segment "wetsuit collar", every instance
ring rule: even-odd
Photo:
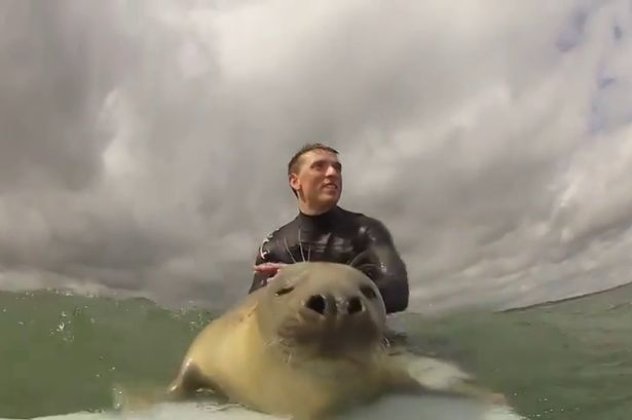
[[[327,227],[332,226],[337,217],[340,213],[340,207],[336,206],[328,211],[324,213],[317,215],[308,215],[300,211],[297,217],[302,227],[307,230],[321,229]]]

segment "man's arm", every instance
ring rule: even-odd
[[[254,264],[255,268],[255,274],[254,272],[252,283],[248,293],[251,293],[267,284],[267,280],[271,275],[270,271],[261,270],[257,270],[256,267],[271,262],[269,259],[270,254],[269,245],[269,241],[271,238],[270,234],[262,243],[258,249]]]
[[[278,270],[283,267],[287,263],[278,260],[273,256],[277,254],[273,252],[274,245],[273,244],[274,233],[272,233],[263,241],[258,250],[253,269],[254,270],[254,274],[251,286],[248,293],[251,293],[258,289],[267,285],[269,279],[277,274]]]
[[[252,283],[248,292],[249,294],[266,285],[269,274],[265,272],[259,271],[255,271],[253,276]],[[264,258],[260,258],[259,254],[255,260],[255,267],[266,262]]]
[[[409,298],[409,286],[406,266],[396,249],[391,234],[384,224],[378,220],[367,217],[364,226],[364,234],[366,242],[366,249],[356,263],[353,265],[365,272],[372,278],[382,295],[386,308],[386,313],[403,312],[408,306]]]

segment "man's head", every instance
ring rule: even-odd
[[[305,145],[293,156],[288,165],[288,174],[290,187],[299,201],[299,207],[302,212],[309,214],[317,214],[325,212],[332,208],[338,203],[342,190],[342,183],[341,164],[338,159],[338,152],[331,147],[318,143]]]

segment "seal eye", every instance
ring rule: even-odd
[[[360,289],[364,296],[368,298],[368,299],[372,299],[376,298],[376,296],[375,292],[371,287],[367,286],[364,286]]]
[[[290,286],[279,289],[280,290],[276,291],[276,296],[281,296],[289,293],[293,291],[294,289],[294,287]]]

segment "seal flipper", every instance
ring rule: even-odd
[[[200,391],[206,391],[211,393],[214,397],[222,399],[226,398],[216,385],[210,379],[203,375],[199,367],[193,363],[190,359],[183,364],[176,377],[171,383],[167,390],[167,398],[171,400],[182,400],[192,398],[200,394]]]
[[[505,397],[475,383],[473,378],[453,364],[432,358],[418,356],[402,349],[392,352],[387,356],[390,360],[389,367],[390,371],[388,377],[390,387],[398,392],[418,394],[428,394],[451,397],[474,398],[497,404],[507,403]]]

